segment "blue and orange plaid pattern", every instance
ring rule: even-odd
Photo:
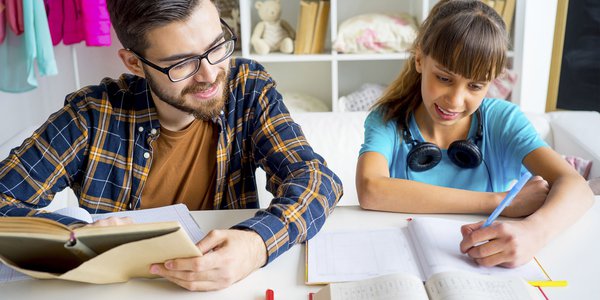
[[[39,210],[49,204],[55,194],[67,187],[72,188],[78,197],[79,205],[91,213],[99,213],[139,209],[142,192],[152,161],[152,144],[161,132],[156,110],[145,79],[124,73],[118,80],[106,78],[97,86],[89,86],[67,96],[64,107],[54,114],[19,147],[12,150],[8,158],[0,163],[0,216],[35,216],[53,219],[71,225],[79,220]],[[314,152],[306,140],[298,124],[293,122],[273,80],[260,64],[250,60],[232,58],[228,87],[230,93],[223,112],[213,120],[218,124],[217,173],[214,209],[259,208],[254,171],[261,166],[267,173],[267,188],[275,197],[267,209],[258,211],[254,217],[233,227],[255,230],[266,243],[270,262],[295,244],[305,241],[316,234],[342,195],[341,181],[326,165],[324,159]]]

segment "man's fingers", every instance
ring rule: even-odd
[[[176,279],[180,281],[216,281],[220,278],[219,274],[219,270],[213,269],[206,271],[202,271],[198,272],[194,271],[190,271],[172,270],[167,268],[161,264],[155,264],[151,266],[150,271],[153,274],[170,279]]]
[[[215,254],[215,252],[210,252],[205,255],[197,257],[185,258],[181,258],[169,260],[164,263],[164,267],[169,270],[178,271],[193,271],[198,272],[207,271],[213,269],[217,269],[221,264],[222,266],[220,256]]]
[[[132,224],[134,223],[132,218],[128,217],[108,217],[108,218],[97,220],[97,221],[93,223],[88,225],[89,226],[106,226],[123,225]]]
[[[220,245],[226,240],[226,236],[225,231],[221,230],[211,230],[203,239],[199,241],[196,245],[200,250],[203,254],[206,254]]]

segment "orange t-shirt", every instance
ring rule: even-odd
[[[216,180],[216,153],[218,137],[215,124],[210,121],[204,121],[195,119],[188,127],[180,131],[174,132],[161,127],[159,136],[153,146],[153,159],[147,180],[142,191],[141,208],[150,208],[182,203],[187,205],[189,210],[204,210],[213,208]]]

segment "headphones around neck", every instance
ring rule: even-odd
[[[447,151],[450,160],[456,165],[462,168],[474,168],[480,165],[483,160],[482,154],[477,144],[482,138],[483,122],[480,110],[478,108],[476,112],[477,122],[477,131],[474,139],[458,140],[451,143]],[[403,136],[407,144],[411,144],[412,148],[407,155],[407,165],[412,171],[421,172],[428,170],[434,167],[441,161],[442,155],[441,149],[435,144],[428,142],[420,142],[413,139],[408,124],[404,123]]]

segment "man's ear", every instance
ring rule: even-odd
[[[423,54],[421,50],[420,52],[420,49],[416,49],[414,54],[414,58],[415,68],[418,73],[422,73]]]
[[[145,74],[143,69],[142,67],[142,63],[137,56],[130,51],[125,49],[120,49],[119,51],[118,49],[118,54],[122,61],[124,65],[131,73],[140,77],[145,78]]]

